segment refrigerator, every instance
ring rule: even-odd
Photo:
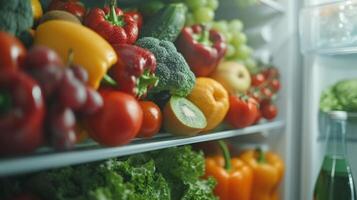
[[[126,146],[105,148],[92,142],[78,145],[73,151],[63,152],[55,152],[48,148],[42,148],[34,154],[12,158],[0,158],[0,177],[41,171],[49,169],[85,163],[177,146],[221,139],[225,139],[238,148],[258,145],[276,152],[282,157],[285,163],[285,172],[283,182],[281,186],[281,199],[288,200],[307,200],[312,199],[313,188],[321,165],[324,151],[323,141],[319,138],[320,134],[319,123],[319,100],[321,92],[330,85],[340,80],[348,78],[357,78],[357,70],[355,66],[357,62],[355,42],[357,33],[357,1],[301,0],[257,0],[256,4],[243,8],[237,7],[234,0],[220,0],[221,5],[216,14],[216,19],[230,19],[239,18],[244,24],[244,30],[248,39],[248,45],[254,48],[254,57],[266,61],[271,61],[280,70],[282,87],[277,102],[279,110],[279,116],[272,122],[265,121],[246,128],[234,130],[227,130],[214,133],[188,137],[173,136],[165,133],[148,140],[136,139]],[[357,145],[352,138],[348,143],[348,151],[353,173],[357,179],[357,157],[351,155],[357,150]]]

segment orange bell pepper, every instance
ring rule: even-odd
[[[207,179],[210,175],[216,179],[217,183],[216,187],[214,191],[215,195],[219,197],[220,200],[250,200],[251,186],[252,186],[253,176],[252,170],[244,162],[237,158],[230,158],[229,152],[226,145],[222,141],[218,141],[223,152],[223,156],[215,156],[206,158],[205,163],[206,168],[205,172],[205,176]]]
[[[251,200],[268,200],[279,199],[278,195],[278,187],[280,183],[284,173],[284,164],[280,157],[276,154],[271,152],[264,152],[259,149],[254,150],[250,150],[243,153],[240,157],[245,162],[252,168],[253,172],[253,188],[251,194]]]

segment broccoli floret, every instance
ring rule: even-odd
[[[168,41],[162,41],[155,38],[149,37],[145,37],[138,40],[136,44],[141,47],[149,50],[155,55],[157,62],[156,76],[159,78],[159,84],[149,92],[156,93],[168,91],[171,95],[182,96],[186,96],[190,93],[193,88],[195,84],[195,76],[189,67],[184,58],[176,49],[173,43]]]

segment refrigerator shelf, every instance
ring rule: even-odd
[[[43,170],[84,163],[96,161],[139,153],[177,146],[202,142],[238,136],[242,135],[253,134],[258,132],[283,128],[285,125],[285,121],[273,121],[259,124],[242,129],[230,130],[223,131],[201,135],[190,137],[183,137],[173,136],[169,134],[159,134],[155,137],[150,139],[136,139],[126,146],[108,148],[103,147],[92,141],[78,145],[73,151],[63,152],[55,152],[48,148],[43,148],[39,150],[32,155],[14,158],[6,158],[0,159],[0,177],[21,174]]]
[[[346,0],[348,1],[343,1],[308,7],[301,10],[299,18],[299,28],[302,53],[307,54],[333,55],[350,54],[357,53],[357,0]]]

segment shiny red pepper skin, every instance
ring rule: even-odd
[[[129,15],[134,18],[134,19],[137,23],[139,30],[142,28],[143,21],[143,17],[141,13],[137,11],[133,10],[132,11],[128,11],[124,13],[128,15]]]
[[[109,71],[109,75],[116,81],[117,85],[117,89],[126,93],[130,94],[139,98],[146,95],[148,89],[157,83],[157,79],[154,74],[156,70],[156,59],[154,55],[149,51],[138,46],[125,44],[115,45],[113,46],[118,56],[118,61]]]
[[[49,12],[51,10],[61,10],[66,11],[74,15],[80,19],[81,20],[82,20],[86,12],[86,8],[84,6],[80,1],[76,0],[53,0],[50,4],[48,8]]]
[[[202,25],[194,25],[190,27],[185,27],[182,31],[178,39],[176,44],[178,51],[182,53],[189,65],[191,69],[197,77],[205,76],[209,76],[216,68],[218,64],[223,57],[227,49],[225,38],[220,33],[213,29],[209,30],[204,30],[207,28]],[[205,36],[205,31],[208,31]]]
[[[133,17],[125,13],[119,8],[115,8],[116,18],[114,15],[109,7],[103,8],[105,9],[95,8],[91,9],[85,18],[84,24],[99,34],[108,41],[111,45],[122,44],[133,44],[137,40],[138,36],[138,25]]]
[[[40,88],[34,80],[23,72],[15,70],[4,70],[0,72],[0,95],[4,95],[5,92],[9,96],[11,104],[6,111],[0,112],[0,155],[18,154],[31,152],[42,144],[43,138],[42,128],[45,111],[43,97]]]

